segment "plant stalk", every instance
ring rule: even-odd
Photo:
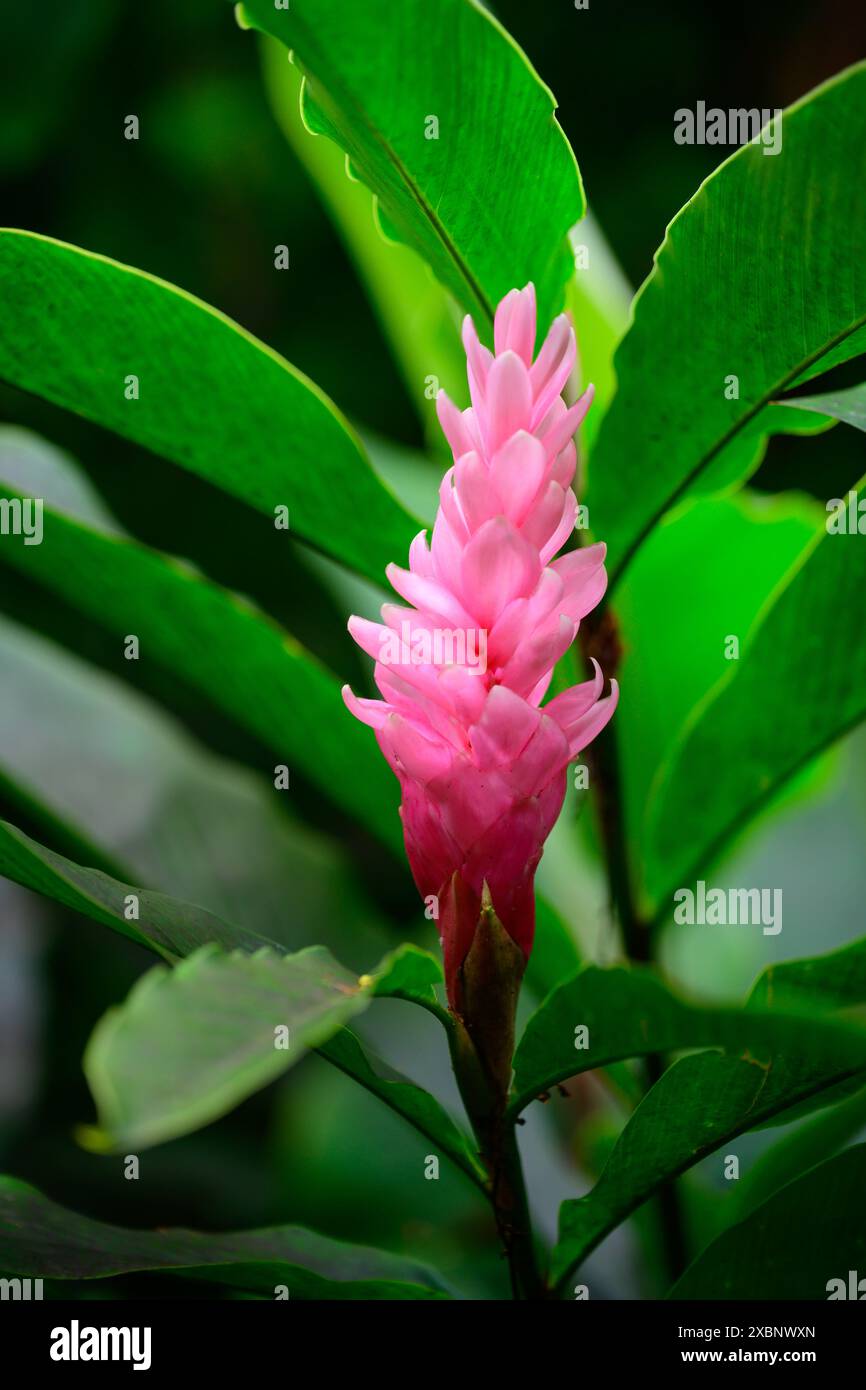
[[[506,1118],[511,1076],[517,1000],[526,963],[523,953],[498,921],[486,887],[472,945],[459,971],[459,986],[452,1011],[454,1026],[450,1033],[452,1060],[458,1084],[488,1175],[488,1190],[500,1239],[509,1264],[514,1299],[542,1299],[548,1292],[538,1267],[522,1166],[513,1122]]]
[[[635,963],[647,964],[652,962],[652,928],[639,910],[632,880],[623,812],[624,797],[615,719],[609,723],[596,738],[590,752],[600,831],[604,848],[611,911],[619,922],[626,956]],[[687,1264],[687,1243],[682,1210],[675,1182],[671,1180],[660,1188],[655,1203],[658,1214],[668,1275],[672,1283],[678,1278]],[[584,657],[595,656],[609,676],[616,674],[622,654],[617,622],[608,604],[587,619],[581,630]],[[659,1080],[668,1063],[660,1053],[646,1057],[644,1069],[645,1087],[647,1091]]]

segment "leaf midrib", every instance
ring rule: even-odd
[[[601,1225],[594,1228],[592,1233],[582,1244],[579,1251],[556,1282],[555,1291],[560,1294],[565,1283],[577,1268],[609,1234],[655,1194],[663,1184],[687,1171],[722,1145],[741,1134],[792,1107],[799,1105],[842,1081],[862,1073],[864,1068],[852,1068],[829,1079],[820,1079],[812,1086],[758,1113],[758,1121],[745,1116],[747,1123],[737,1123],[719,1134],[710,1141],[705,1141],[681,1164],[668,1169],[648,1189],[640,1189],[627,1203],[621,1203]],[[586,1202],[591,1202],[602,1180],[603,1173],[595,1186],[586,1196]]]
[[[835,335],[801,361],[763,394],[716,442],[699,460],[668,497],[646,520],[610,574],[607,595],[608,599],[630,564],[635,555],[660,518],[672,507],[706,467],[739,433],[743,428],[774,400],[775,396],[789,386],[809,367],[839,344],[866,325],[866,313],[843,331]]]
[[[354,115],[369,137],[406,186],[449,258],[456,268],[485,314],[489,322],[493,322],[493,309],[469,268],[459,253],[450,235],[416,182],[396,153],[382,137],[363,106],[339,78],[333,83],[324,83],[312,70],[310,66],[299,60],[301,66],[305,71],[305,83],[308,72],[327,92],[336,94],[343,109]],[[365,185],[373,198],[382,201],[365,180]],[[301,20],[297,26],[309,34]],[[349,155],[346,146],[341,144],[344,154]],[[317,99],[309,92],[310,100]]]

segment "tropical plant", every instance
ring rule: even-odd
[[[123,1228],[71,1212],[17,1176],[0,1180],[0,1270],[73,1282],[159,1269],[257,1296],[430,1299],[502,1289],[485,1252],[504,1250],[515,1299],[574,1298],[592,1291],[582,1265],[609,1233],[640,1211],[660,1218],[653,1289],[683,1297],[824,1297],[828,1279],[855,1267],[866,1147],[846,1147],[864,1122],[866,939],[766,966],[745,1002],[685,990],[657,960],[667,925],[690,909],[722,924],[733,903],[769,936],[782,924],[753,885],[706,890],[707,877],[758,819],[814,789],[810,769],[866,715],[866,650],[859,613],[866,573],[858,493],[828,502],[748,487],[772,436],[864,427],[866,386],[837,374],[866,353],[866,195],[856,174],[866,142],[866,63],[848,69],[773,119],[785,138],[772,158],[760,137],[735,148],[672,221],[629,312],[548,90],[510,37],[475,1],[244,2],[237,21],[256,31],[270,103],[353,257],[429,440],[425,456],[362,434],[312,380],[216,309],[150,274],[30,230],[0,233],[0,379],[135,446],[193,499],[223,493],[219,547],[230,554],[233,522],[285,539],[285,569],[261,581],[198,561],[194,501],[174,557],[123,527],[66,454],[18,428],[0,431],[0,558],[8,613],[194,730],[203,849],[179,820],[146,845],[123,839],[121,804],[97,805],[101,739],[121,738],[117,702],[55,662],[27,683],[28,654],[3,638],[13,692],[68,729],[71,750],[92,765],[92,794],[80,805],[30,747],[4,749],[0,780],[16,822],[0,825],[1,874],[161,957],[95,1026],[83,1063],[98,1117],[77,1136],[95,1163],[119,1163],[218,1120],[314,1052],[422,1136],[419,1179],[451,1166],[489,1209],[489,1225],[449,1267],[286,1225],[229,1234]],[[558,1091],[571,1098],[559,1126],[591,1185],[564,1202],[552,1249],[535,1229],[518,1138],[525,1115]],[[446,656],[382,676],[382,632],[471,623],[494,629],[511,604],[483,680]],[[392,1008],[424,1054],[450,1056],[465,1111],[380,1060],[362,1028]],[[746,1134],[796,1120],[800,1127],[765,1148],[720,1217],[679,1177]],[[354,636],[378,662],[383,705],[349,695],[350,708],[374,727],[397,779],[340,693],[369,690],[370,673],[337,634],[355,611]],[[176,756],[143,731],[129,777],[152,778]],[[279,586],[301,585],[309,630],[284,629]],[[592,939],[600,873],[619,944]],[[373,624],[386,569],[410,607]],[[436,405],[454,455],[430,552],[416,536],[431,524],[448,452]],[[388,901],[408,902],[406,848],[421,896],[409,927]],[[532,878],[564,798],[551,852],[559,876]],[[466,313],[471,410],[459,332]]]

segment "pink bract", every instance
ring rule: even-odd
[[[535,359],[536,310],[534,286],[508,293],[495,311],[494,354],[480,343],[470,316],[462,327],[472,407],[461,412],[441,390],[437,400],[438,417],[456,460],[442,481],[439,507],[429,544],[423,530],[410,546],[408,570],[389,565],[389,582],[406,604],[383,604],[381,625],[355,616],[348,624],[355,641],[376,661],[375,680],[383,700],[358,699],[347,686],[342,693],[351,712],[374,729],[381,749],[400,782],[405,847],[421,896],[437,898],[449,1000],[459,1010],[459,970],[473,940],[486,881],[497,917],[528,958],[534,936],[534,872],[565,797],[567,766],[609,721],[619,696],[616,681],[602,698],[603,676],[596,662],[593,678],[558,695],[542,707],[555,664],[573,642],[581,619],[598,604],[606,588],[603,543],[556,555],[573,531],[577,505],[571,486],[576,466],[574,434],[592,402],[592,387],[570,408],[561,397],[577,356],[574,332],[566,314],[556,319]]]

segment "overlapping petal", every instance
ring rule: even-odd
[[[383,701],[358,699],[347,687],[344,696],[351,713],[374,729],[382,751],[401,782],[404,835],[410,864],[421,895],[437,898],[450,1001],[459,1009],[461,964],[472,942],[485,882],[500,921],[528,956],[534,927],[533,879],[544,845],[564,800],[567,766],[605,726],[617,703],[616,682],[605,697],[602,671],[542,706],[555,664],[572,643],[581,620],[599,603],[605,591],[604,545],[598,544],[555,557],[573,530],[576,515],[574,434],[592,401],[592,387],[572,406],[561,399],[577,356],[573,329],[565,314],[556,319],[535,357],[536,309],[532,285],[506,294],[495,313],[493,354],[481,344],[469,317],[462,330],[472,405],[462,412],[440,391],[437,401],[438,417],[455,459],[440,488],[440,505],[431,537],[421,532],[410,549],[408,570],[389,565],[387,578],[408,606],[384,604],[381,625],[353,617],[349,631],[376,663],[375,676]]]

